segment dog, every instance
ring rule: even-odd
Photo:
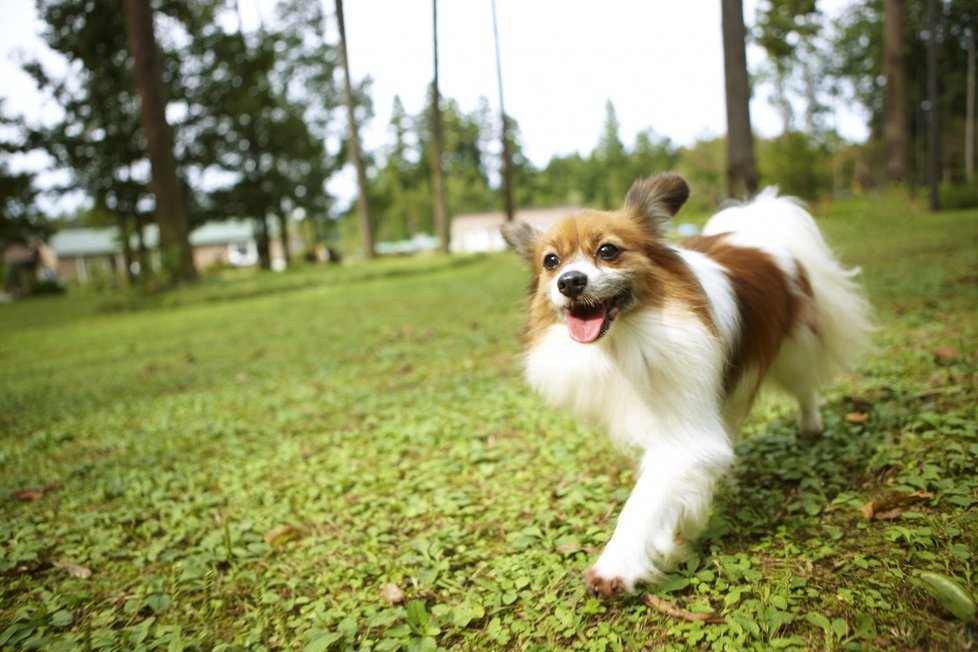
[[[723,209],[709,220],[700,234],[677,246],[666,241],[664,226],[689,198],[689,186],[681,176],[669,172],[634,182],[620,211],[579,210],[564,217],[544,233],[520,221],[502,227],[503,238],[532,266],[524,340],[526,379],[551,406],[567,411],[586,425],[605,429],[615,443],[642,451],[636,484],[620,513],[613,535],[584,579],[590,593],[607,598],[634,590],[638,582],[654,583],[679,556],[683,542],[693,539],[706,526],[716,485],[733,464],[737,433],[765,379],[798,400],[800,435],[813,438],[823,432],[818,390],[838,372],[850,368],[872,329],[869,306],[855,278],[860,270],[844,268],[834,257],[810,215],[799,202],[767,189],[751,202]]]

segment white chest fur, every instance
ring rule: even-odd
[[[655,439],[668,438],[701,426],[711,431],[716,424],[717,407],[722,398],[723,351],[720,341],[694,314],[679,307],[667,307],[661,310],[646,310],[624,315],[614,323],[606,336],[592,344],[580,344],[570,339],[565,324],[554,325],[528,350],[526,365],[527,380],[553,407],[566,410],[589,425],[606,429],[616,443],[646,449]]]

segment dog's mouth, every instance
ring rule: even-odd
[[[606,333],[615,319],[629,300],[630,293],[625,291],[605,301],[597,302],[583,298],[573,303],[568,307],[567,322],[569,333],[572,339],[580,343],[591,343],[597,340]]]

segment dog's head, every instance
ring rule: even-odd
[[[684,179],[677,174],[661,174],[634,183],[626,196],[623,209],[612,212],[584,210],[565,216],[546,232],[539,231],[524,222],[509,223],[501,230],[505,239],[531,266],[533,274],[529,330],[538,332],[554,323],[566,322],[570,337],[581,343],[592,343],[607,333],[616,319],[661,293],[656,287],[664,249],[661,240],[663,226],[680,208],[689,196],[689,188]]]

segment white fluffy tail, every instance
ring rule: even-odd
[[[853,279],[861,272],[858,268],[845,269],[835,258],[812,217],[796,199],[777,196],[777,188],[768,188],[750,203],[725,209],[713,216],[704,227],[704,235],[734,233],[737,244],[758,247],[770,252],[786,252],[801,263],[808,275],[815,299],[819,351],[809,361],[817,385],[826,384],[837,372],[851,368],[858,352],[867,345],[869,335],[873,330],[870,307],[859,284]]]

